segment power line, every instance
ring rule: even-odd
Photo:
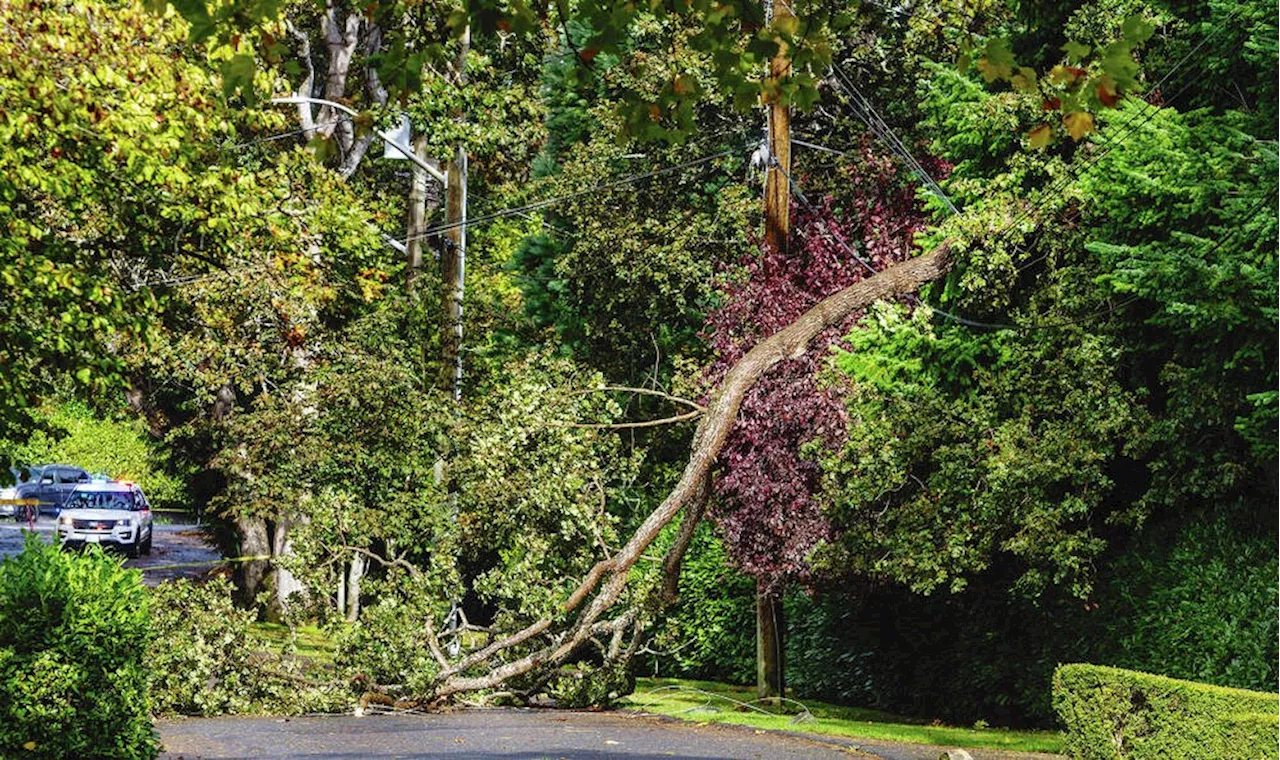
[[[629,176],[596,185],[586,189],[530,203],[517,207],[504,209],[468,219],[436,225],[408,238],[410,240],[433,236],[445,231],[544,208],[565,201],[602,192],[696,166],[736,154],[734,149],[728,149],[717,153],[665,167],[661,169]]]
[[[839,66],[833,62],[830,68],[837,86],[847,95],[855,113],[881,141],[902,158],[907,165],[947,208],[953,215],[959,212],[952,200],[933,178],[915,158],[896,133],[883,119],[871,104],[869,99],[850,81],[846,78]]]
[[[771,164],[785,176],[795,195],[805,207],[822,223],[822,227],[834,241],[867,270],[872,277],[880,272],[861,256],[857,252],[848,242],[826,223],[827,220],[809,200],[792,177],[775,158],[770,157]],[[991,329],[1017,329],[1015,325],[981,322],[949,313],[944,310],[929,306],[932,311],[944,317],[969,326]],[[926,306],[915,294],[907,294],[906,298],[920,306]]]
[[[309,128],[302,128],[257,139],[223,147],[222,150],[238,150],[260,144],[272,142],[309,132],[314,132],[326,127],[350,120],[350,116],[342,115],[334,119],[316,124]]]

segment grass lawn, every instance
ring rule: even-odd
[[[794,703],[787,703],[781,708],[754,704],[775,714],[764,715],[722,698],[727,697],[740,702],[752,702],[756,699],[755,688],[703,681],[639,678],[635,693],[622,702],[625,709],[649,712],[697,722],[723,722],[759,728],[960,747],[1049,752],[1061,752],[1062,736],[1055,731],[1027,731],[991,728],[966,728],[934,725],[870,709],[838,706],[813,700],[802,700],[814,718],[800,722],[794,719],[801,707]],[[696,689],[716,696],[690,691]]]
[[[324,631],[313,625],[297,627],[292,654],[309,658],[318,663],[324,664],[333,663],[335,644]],[[292,633],[287,625],[259,622],[251,624],[249,631],[250,638],[262,645],[264,649],[279,653],[285,651],[291,640]]]

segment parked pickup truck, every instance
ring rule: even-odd
[[[70,465],[53,464],[29,467],[19,473],[19,481],[14,488],[14,497],[18,499],[37,499],[39,512],[58,516],[66,500],[77,485],[89,483],[93,479],[85,469]],[[26,518],[23,510],[15,510],[15,519],[22,520]]]

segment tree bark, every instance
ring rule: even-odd
[[[235,564],[234,581],[238,605],[244,608],[252,608],[260,592],[264,590],[271,566],[270,560],[254,560]],[[266,522],[262,517],[242,517],[235,520],[235,527],[239,543],[239,556],[267,556],[271,554],[270,540]]]
[[[292,603],[291,598],[296,595],[305,594],[306,588],[288,569],[282,566],[278,560],[293,553],[290,533],[295,521],[283,518],[275,524],[271,549],[272,562],[271,595],[266,608],[266,617],[271,622],[284,622]]]
[[[347,587],[345,617],[348,622],[354,622],[359,618],[360,608],[361,582],[367,567],[368,559],[357,554],[352,556],[347,582]]]
[[[613,556],[596,564],[561,608],[566,613],[583,607],[576,619],[539,649],[494,668],[481,676],[462,676],[464,672],[506,650],[532,642],[553,629],[554,621],[548,616],[468,656],[444,672],[432,696],[438,699],[461,692],[492,688],[507,680],[538,668],[559,666],[604,625],[596,621],[616,603],[626,585],[629,572],[666,524],[685,506],[693,502],[705,482],[733,425],[745,394],[768,370],[781,361],[802,355],[816,336],[845,320],[849,315],[876,302],[909,293],[947,273],[952,265],[949,240],[926,254],[892,266],[825,298],[783,329],[761,341],[731,367],[712,397],[694,438],[694,447],[680,479],[670,494]]]
[[[355,173],[373,141],[375,136],[371,130],[356,138],[347,153],[337,173],[344,179],[348,179]],[[386,89],[381,84],[375,67],[366,63],[365,70],[366,89],[373,104],[380,107],[386,104],[388,96]],[[379,25],[369,22],[366,37],[365,54],[366,62],[381,51],[382,33]]]
[[[406,266],[407,287],[412,288],[416,277],[423,265],[423,253],[428,242],[422,235],[427,226],[427,222],[432,196],[429,190],[429,176],[425,170],[415,165],[413,169],[412,180],[408,201],[408,217],[406,227]],[[426,135],[421,134],[413,138],[413,149],[416,156],[425,161],[431,161]]]
[[[321,27],[328,53],[328,63],[324,91],[324,99],[340,102],[346,95],[346,86],[352,58],[359,40],[361,14],[349,11],[345,20],[339,19],[338,0],[327,0],[324,14],[321,18]],[[330,106],[322,106],[319,112],[316,128],[326,137],[336,135],[344,156],[351,151],[354,135],[353,125]]]

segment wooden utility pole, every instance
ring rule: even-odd
[[[783,43],[777,54],[769,63],[768,131],[769,160],[766,175],[765,198],[765,243],[774,252],[784,255],[788,252],[791,158],[789,105],[780,102],[777,87],[786,76],[789,65]],[[757,690],[760,699],[785,697],[784,649],[785,629],[781,589],[760,580],[757,590]],[[793,15],[785,0],[772,0],[770,17],[774,20]]]
[[[443,363],[443,384],[457,402],[461,401],[462,381],[462,368],[463,307],[465,292],[467,203],[467,155],[465,146],[459,145],[447,167],[446,208],[444,244],[441,253],[441,270],[444,291],[443,295],[444,315],[440,334]],[[463,31],[459,41],[459,49],[453,73],[454,82],[459,86],[466,85],[466,59],[469,52],[470,30],[468,25]],[[464,118],[465,114],[457,113],[456,118]]]
[[[465,291],[467,198],[467,156],[465,147],[459,146],[447,167],[446,210],[446,228],[441,256],[441,267],[444,290],[444,318],[441,324],[441,342],[443,358],[444,387],[451,392],[455,402],[460,401],[462,386],[462,365],[461,346],[463,334],[463,307]]]
[[[769,63],[769,79],[771,96],[767,99],[768,111],[768,137],[769,165],[766,173],[765,206],[766,223],[765,242],[773,251],[785,255],[788,249],[790,197],[791,149],[790,138],[790,119],[789,106],[781,102],[774,88],[786,77],[789,65],[785,43],[781,43],[778,53]],[[772,19],[793,16],[788,4],[782,0],[772,0]]]

